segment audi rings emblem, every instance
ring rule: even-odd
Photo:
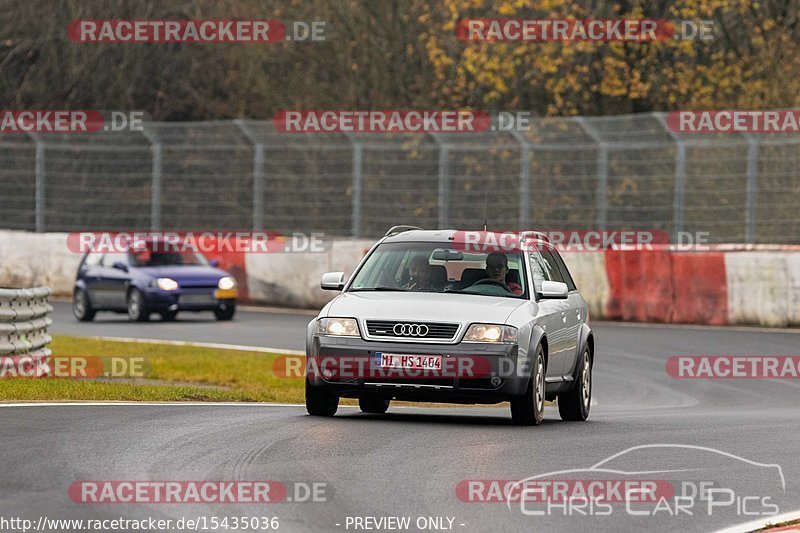
[[[427,325],[423,324],[398,323],[394,325],[392,332],[397,336],[401,336],[424,337],[428,335],[429,329]]]

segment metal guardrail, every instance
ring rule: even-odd
[[[52,290],[46,286],[26,289],[16,289],[0,288],[0,365],[9,360],[17,367],[22,359],[29,361],[31,369],[46,368],[46,361],[52,353],[47,346],[52,340],[46,329],[52,324],[52,320],[48,315],[54,308],[47,302]]]

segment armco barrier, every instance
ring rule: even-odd
[[[52,319],[46,315],[53,310],[47,299],[51,291],[46,286],[28,289],[12,289],[0,288],[0,367],[5,368],[10,364],[15,368],[28,368],[35,372],[39,369],[46,368],[46,360],[52,353],[47,346],[52,339],[47,333],[47,329],[52,323]]]

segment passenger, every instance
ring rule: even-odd
[[[439,290],[440,288],[434,286],[433,273],[432,269],[427,257],[422,255],[417,255],[411,259],[409,267],[409,280],[402,288],[409,290],[423,291],[428,290]]]

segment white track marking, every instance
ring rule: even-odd
[[[87,401],[41,402],[31,401],[33,402],[11,403],[0,403],[0,408],[5,407],[52,407],[75,406],[185,406],[225,406],[229,407],[233,406],[260,407],[305,407],[305,404],[290,404],[247,402],[141,402],[121,401],[117,402],[113,401]],[[351,407],[349,406],[339,406],[342,407]]]
[[[151,344],[160,344],[178,346],[184,346],[197,347],[243,351],[247,351],[285,355],[305,355],[305,351],[290,350],[274,348],[227,344],[221,343],[212,343],[170,340],[150,339],[144,339],[125,337],[95,336],[80,336],[80,338],[108,341]]]
[[[631,328],[653,328],[676,329],[707,330],[742,332],[753,333],[783,333],[800,334],[800,328],[777,328],[750,326],[730,326],[686,324],[650,323],[626,322],[592,320],[591,325],[624,327]]]
[[[768,525],[772,525],[776,526],[782,523],[800,519],[800,509],[782,514],[759,518],[759,519],[715,531],[715,533],[747,533],[764,528]]]

